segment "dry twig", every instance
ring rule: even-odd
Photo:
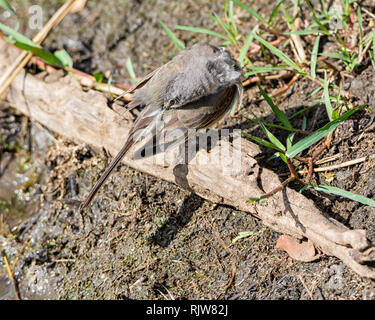
[[[20,297],[18,291],[18,287],[12,271],[11,270],[8,260],[5,253],[3,253],[3,259],[6,266],[7,272],[10,279],[12,283],[14,289],[15,295],[17,300],[20,300]]]

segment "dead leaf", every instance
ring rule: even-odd
[[[309,240],[299,243],[292,237],[288,235],[282,235],[278,240],[276,246],[280,249],[286,251],[289,255],[291,257],[296,260],[300,261],[309,262],[316,260],[321,256],[317,254],[313,243]]]

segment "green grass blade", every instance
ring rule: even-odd
[[[281,122],[287,129],[292,130],[293,128],[291,124],[283,111],[282,111],[274,104],[272,100],[263,89],[259,86],[258,87],[262,95],[273,111],[277,117]]]
[[[294,69],[299,73],[305,76],[307,74],[296,64],[287,56],[281,51],[275,47],[259,36],[255,34],[254,33],[254,38],[256,39],[263,45],[270,50],[273,54],[277,56],[285,63]]]
[[[159,21],[160,24],[163,29],[169,37],[179,50],[183,50],[185,47],[185,46],[182,41],[178,39],[172,31],[161,21]]]
[[[317,93],[323,89],[322,87],[317,87],[317,88],[313,90],[310,94],[310,97],[312,97],[317,94]]]
[[[326,34],[321,30],[310,29],[306,29],[304,30],[300,30],[296,31],[286,32],[284,34],[288,35],[292,34],[301,35],[320,34]]]
[[[284,70],[287,67],[285,66],[279,66],[267,67],[263,67],[249,66],[248,69],[252,71],[250,71],[244,74],[245,78],[246,77],[261,73],[268,73],[268,72]]]
[[[239,57],[239,62],[242,68],[243,64],[244,66],[244,61],[247,53],[253,40],[255,34],[258,28],[258,25],[256,25],[251,31],[244,44],[242,48],[241,49]]]
[[[109,77],[107,82],[108,88],[108,90],[110,94],[111,99],[113,100],[114,98],[114,96],[112,92],[111,88],[113,81],[113,79],[112,72]]]
[[[306,116],[303,116],[302,127],[301,125],[301,130],[304,130],[302,131],[306,130],[307,124],[307,120]]]
[[[310,185],[306,185],[302,187],[299,191],[299,193],[301,193],[302,194],[304,190],[310,189],[313,188],[313,185],[309,184]]]
[[[277,154],[282,160],[284,162],[287,164],[288,164],[288,160],[286,156],[285,157],[284,153],[278,152]]]
[[[339,41],[342,46],[342,48],[349,61],[350,61],[350,57],[351,57],[346,47],[346,45],[342,38],[340,37],[338,33],[335,34],[337,40]]]
[[[230,0],[232,1],[249,13],[254,17],[266,25],[267,25],[267,22],[256,12],[247,6],[241,3],[240,1],[236,0]]]
[[[283,11],[284,17],[288,24],[290,29],[293,30],[294,30],[294,25],[293,21],[294,19],[290,17],[290,16],[286,7],[284,5],[283,7]]]
[[[328,24],[332,21],[328,19],[323,19],[325,20],[320,20],[320,23],[324,25],[330,25]],[[310,28],[314,28],[319,27],[319,24],[315,22],[311,23],[309,26]],[[324,34],[326,33],[324,32],[323,32]],[[342,22],[341,20],[340,22]],[[322,29],[321,31],[323,31]]]
[[[128,57],[126,61],[126,65],[125,65],[130,77],[130,79],[132,83],[136,83],[138,81],[136,77],[132,63],[130,57]]]
[[[321,0],[321,3],[324,16],[328,19],[329,19],[329,14],[327,10],[326,3],[325,5],[325,0]]]
[[[262,122],[258,120],[254,119],[247,119],[250,121],[254,123],[260,124],[261,123],[262,123],[267,127],[275,128],[287,131],[292,131],[286,127],[285,126],[271,123]],[[297,130],[296,129],[292,129],[293,132],[297,132]]]
[[[181,30],[193,32],[202,33],[217,37],[231,42],[231,39],[230,39],[226,36],[216,32],[204,28],[196,27],[183,26],[177,25],[175,28],[179,30]]]
[[[243,132],[243,135],[248,138],[252,140],[261,145],[265,146],[267,148],[273,149],[278,151],[280,152],[284,152],[284,151],[276,146],[272,143],[269,142],[265,140],[252,135],[247,133]]]
[[[292,143],[295,135],[295,132],[291,133],[290,133],[287,138],[286,143],[287,141],[287,149],[290,149],[292,147]]]
[[[328,86],[327,74],[325,70],[325,74],[323,86],[324,90],[323,95],[327,113],[330,120],[330,121],[334,120],[333,117],[333,109],[331,104],[329,92],[328,88],[329,84]]]
[[[233,44],[236,44],[236,40],[234,35],[228,25],[225,24],[216,14],[212,15],[209,14],[209,17],[221,26],[227,34],[229,39],[230,39]]]
[[[15,30],[1,23],[0,24],[0,30],[12,37],[14,40],[27,45],[32,46],[39,46],[36,44],[31,40],[25,36],[21,34]],[[8,38],[8,39],[11,43],[13,40]]]
[[[342,82],[340,82],[339,87],[338,93],[336,97],[336,104],[338,107],[341,103],[341,99],[342,87]]]
[[[295,144],[290,148],[287,149],[286,156],[292,158],[304,150],[308,148],[321,139],[326,135],[330,133],[339,125],[346,119],[354,113],[363,108],[366,105],[362,105],[362,106],[352,109],[347,112],[335,120],[332,121],[327,124],[313,133],[309,136],[301,140]]]
[[[73,62],[71,58],[68,53],[64,50],[63,49],[61,50],[55,51],[54,54],[60,61],[63,66],[69,67],[73,67]]]
[[[295,118],[304,113],[312,108],[312,106],[308,106],[310,107],[306,107],[299,111],[295,113],[287,119],[290,120],[291,120]]]
[[[284,1],[285,0],[279,0],[279,1],[273,10],[268,21],[268,25],[270,25],[277,13],[281,5]]]
[[[220,46],[225,47],[227,47],[231,45],[233,43],[230,41],[226,41],[222,42]]]
[[[320,20],[314,9],[309,0],[305,0],[310,9],[310,10],[312,13],[315,21],[319,26],[324,33],[324,34],[328,35],[330,34],[328,30]]]
[[[260,124],[267,137],[273,145],[277,147],[278,149],[284,151],[285,153],[286,149],[285,146],[268,130],[264,124],[260,122]]]
[[[369,206],[375,207],[375,201],[369,198],[341,189],[336,187],[319,185],[320,186],[315,187],[314,189],[318,191],[322,191],[328,193],[333,194],[347,198]]]
[[[320,35],[318,35],[315,40],[311,56],[311,60],[310,69],[311,76],[314,80],[316,76],[316,68],[317,58],[319,47],[320,39]]]
[[[17,17],[17,14],[16,13],[9,3],[5,0],[0,0],[0,6],[4,8],[6,10],[10,12],[15,16]]]
[[[333,58],[342,60],[348,63],[350,62],[350,60],[347,56],[337,53],[327,52],[329,53],[322,53],[319,55],[326,56]]]
[[[33,42],[33,41],[21,34],[15,30],[1,23],[0,24],[0,30],[8,34],[11,38],[8,37],[7,40],[12,43],[16,46],[32,54],[41,58],[42,60],[51,65],[60,68],[64,66],[58,57],[49,52]]]
[[[17,14],[14,10],[12,6],[5,0],[0,0],[0,6],[4,8],[4,9],[8,11],[16,17],[16,26],[14,28],[15,30],[19,30],[20,20]]]
[[[235,21],[233,6],[233,2],[230,2],[229,5],[229,14],[232,27],[232,29],[235,35],[236,34],[238,33],[238,31]]]
[[[261,42],[260,45],[262,54],[267,62],[269,64],[273,64],[266,50],[264,45]]]
[[[19,48],[24,50],[30,53],[35,56],[37,56],[43,60],[45,62],[50,65],[59,68],[61,68],[65,66],[63,64],[58,57],[48,51],[47,51],[39,46],[35,45],[36,44],[31,45],[16,41],[16,42],[12,43]]]

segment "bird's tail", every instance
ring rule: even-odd
[[[116,156],[111,162],[108,167],[105,171],[92,189],[87,197],[84,202],[82,202],[80,206],[80,210],[82,210],[86,208],[90,203],[100,188],[112,172],[134,143],[134,141],[132,135],[130,135],[128,139],[120,151]]]
[[[163,111],[159,110],[158,109],[154,110],[150,107],[142,112],[139,118],[136,122],[133,128],[130,132],[127,141],[119,152],[111,162],[108,167],[102,175],[94,186],[85,200],[80,206],[80,210],[85,209],[90,203],[100,188],[115,168],[133,145],[137,143],[152,132],[155,128],[157,124],[161,121]]]

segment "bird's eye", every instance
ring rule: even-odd
[[[234,63],[233,68],[235,71],[241,71],[241,70],[240,66],[236,63]]]
[[[214,46],[212,46],[213,52],[216,54],[220,53],[220,49]]]
[[[207,69],[209,73],[216,73],[217,71],[217,63],[214,62],[209,60],[206,65]]]

